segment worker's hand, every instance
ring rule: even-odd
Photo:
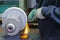
[[[42,13],[42,9],[44,7],[41,7],[41,8],[32,10],[28,16],[29,21],[33,21],[37,18],[41,19],[45,19],[45,18]]]
[[[42,7],[38,9],[37,9],[35,13],[36,13],[34,17],[34,18],[45,19],[44,15],[43,17],[42,11],[43,7]]]
[[[36,13],[36,9],[33,9],[28,16],[28,21],[30,22],[35,20],[35,18],[34,18],[36,14],[35,11]]]

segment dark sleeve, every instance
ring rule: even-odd
[[[35,8],[39,8],[43,6],[46,7],[52,5],[52,6],[56,6],[58,4],[57,1],[58,0],[39,0],[35,1],[38,3],[36,4]]]
[[[40,5],[43,6],[48,6],[52,5],[55,6],[56,4],[56,0],[44,0],[42,4]]]

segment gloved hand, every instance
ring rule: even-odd
[[[43,7],[42,7],[38,9],[37,9],[35,13],[36,13],[34,17],[34,18],[45,19],[44,15],[43,17],[42,11]]]
[[[28,21],[31,22],[35,20],[34,16],[36,15],[35,11],[36,13],[36,9],[33,9],[28,16]]]
[[[45,18],[42,14],[42,8],[44,7],[42,7],[38,9],[33,9],[28,16],[28,18],[29,22],[33,21],[37,18],[41,19],[45,19]]]

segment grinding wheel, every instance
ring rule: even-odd
[[[27,22],[27,16],[25,12],[21,9],[16,7],[10,7],[12,8],[8,8],[2,15],[2,27],[7,35],[13,36],[17,34],[22,30],[24,29]]]

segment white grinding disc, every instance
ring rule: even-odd
[[[21,9],[16,7],[11,7],[11,8],[9,8],[2,14],[2,27],[6,33],[8,35],[12,36],[18,34],[19,32],[24,29],[27,21],[27,16],[26,13]],[[9,30],[9,29],[7,29],[7,26],[10,26],[10,23],[12,27],[14,25],[13,30],[12,30],[13,32],[9,32],[7,30]],[[12,31],[10,30],[10,31]],[[14,29],[15,29],[15,30]],[[13,30],[14,30],[14,31]]]

